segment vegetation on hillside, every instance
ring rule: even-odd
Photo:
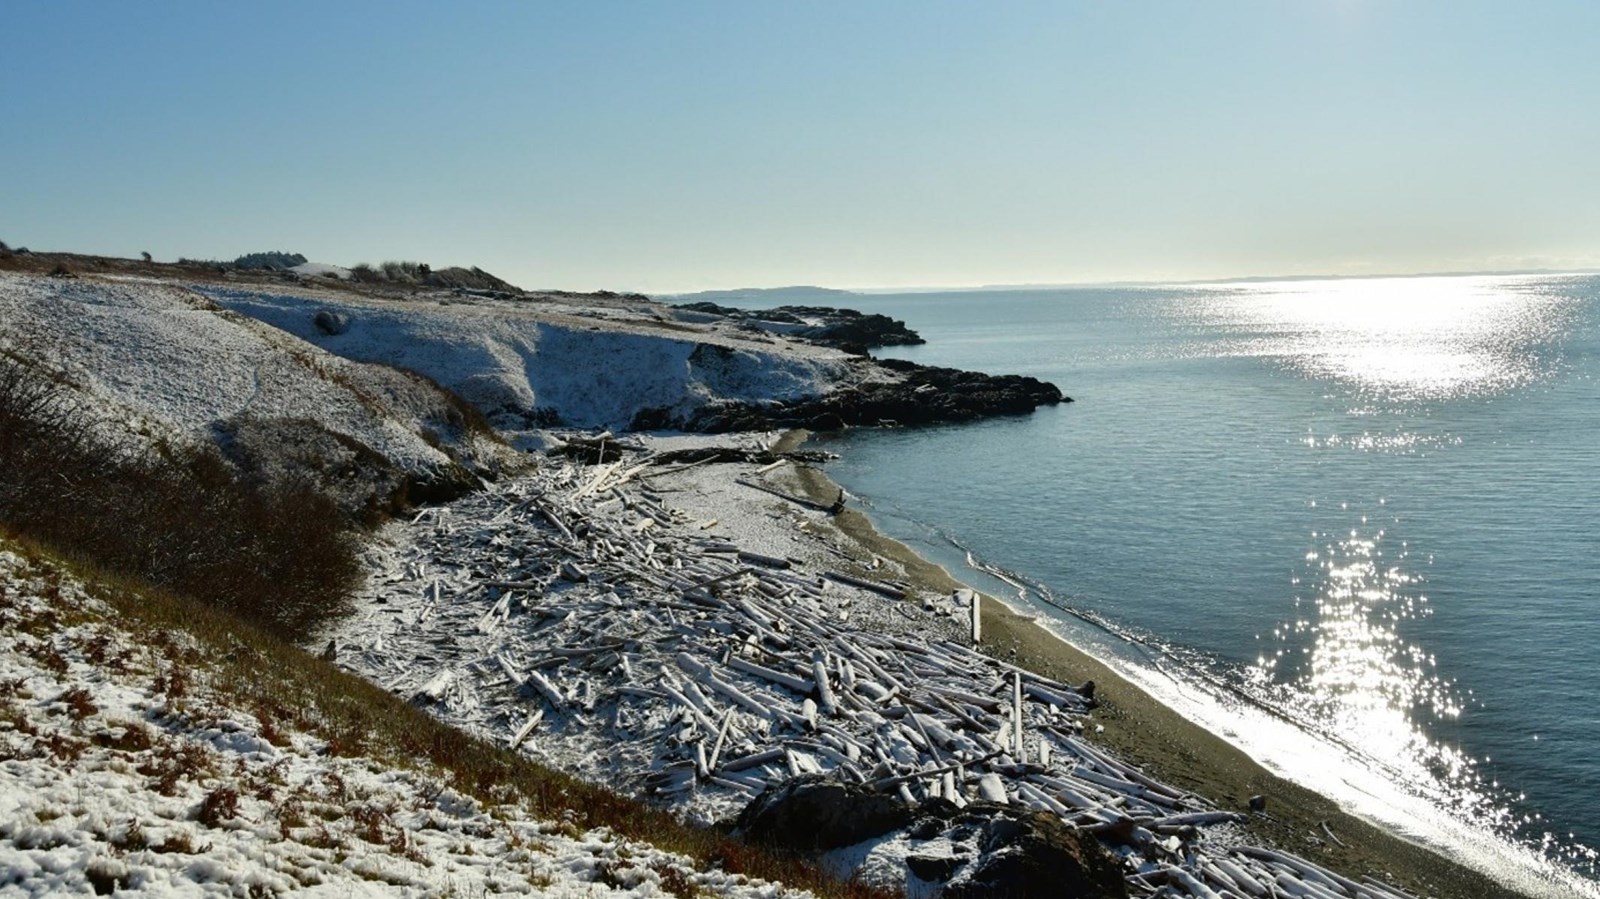
[[[360,283],[379,285],[393,285],[481,290],[521,294],[521,289],[475,266],[470,268],[452,267],[436,270],[426,263],[390,260],[375,266],[362,262],[351,268],[351,278]]]
[[[156,451],[138,455],[95,435],[54,376],[15,356],[0,356],[0,511],[0,523],[16,532],[91,562],[109,572],[203,601],[290,639],[302,637],[344,610],[348,594],[360,573],[352,524],[333,502],[307,483],[247,484],[213,447],[159,445]]]
[[[352,527],[331,501],[311,488],[247,483],[214,449],[170,447],[139,456],[94,437],[64,388],[49,373],[11,355],[0,356],[0,541],[20,544],[35,562],[90,582],[95,593],[116,607],[122,623],[141,644],[172,648],[168,681],[182,681],[193,669],[208,668],[231,706],[253,709],[265,732],[285,727],[319,736],[331,755],[367,757],[398,769],[424,765],[479,801],[583,830],[602,826],[715,867],[810,890],[827,899],[886,899],[891,893],[829,878],[808,858],[748,845],[712,828],[687,825],[660,808],[582,781],[452,728],[383,689],[305,652],[296,644],[341,609],[359,571]],[[173,640],[182,632],[197,641]]]
[[[308,260],[303,254],[280,251],[266,251],[245,254],[227,262],[212,260],[181,258],[178,264],[227,269],[250,270],[287,270],[299,265],[305,264]]]

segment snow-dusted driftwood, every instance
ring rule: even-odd
[[[831,580],[873,592],[897,600],[904,599],[907,594],[903,588],[888,584],[869,580],[833,570],[823,571],[823,576]]]
[[[656,795],[701,817],[728,816],[767,784],[816,770],[918,801],[936,796],[960,805],[979,799],[1033,807],[1133,848],[1140,871],[1128,882],[1137,896],[1160,890],[1191,896],[1411,899],[1381,884],[1355,883],[1280,851],[1187,842],[1182,864],[1162,842],[1237,819],[1103,751],[1081,738],[1093,691],[1043,677],[974,651],[981,634],[982,599],[972,590],[907,604],[905,588],[824,567],[836,550],[804,556],[723,533],[703,509],[687,515],[672,508],[658,460],[598,439],[588,444],[594,468],[554,458],[526,479],[509,480],[398,526],[364,618],[339,638],[340,660],[462,725],[590,777]],[[798,502],[786,515],[820,517],[818,506],[744,478],[739,483]]]

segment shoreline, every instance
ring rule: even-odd
[[[1532,896],[1341,809],[1333,799],[1269,771],[1241,749],[1163,703],[1107,665],[1052,632],[1001,599],[984,592],[981,648],[985,653],[1048,677],[1072,683],[1095,680],[1100,705],[1090,718],[1100,726],[1090,739],[1162,780],[1211,800],[1220,808],[1248,813],[1250,796],[1266,796],[1266,814],[1250,814],[1241,826],[1255,839],[1302,856],[1351,877],[1372,876],[1419,895],[1450,899],[1528,899]],[[864,512],[848,508],[831,520],[834,528],[849,540],[900,565],[915,585],[942,593],[970,587],[905,544],[879,531]],[[819,502],[830,502],[842,488],[822,470],[811,466],[793,466],[793,482],[802,495]],[[772,448],[781,452],[800,448],[809,438],[809,431],[785,431]]]

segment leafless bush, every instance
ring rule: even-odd
[[[47,375],[13,357],[0,357],[0,498],[0,522],[38,541],[81,556],[112,573],[137,579],[230,611],[286,636],[300,637],[341,611],[360,570],[348,521],[331,501],[310,486],[294,483],[250,486],[210,447],[172,447],[141,458],[132,456],[91,435],[79,411]]]

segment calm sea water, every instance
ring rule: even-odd
[[[967,557],[1013,572],[1030,585],[1026,598],[1095,650],[1163,673],[1181,693],[1201,686],[1240,710],[1266,707],[1408,795],[1593,877],[1600,820],[1600,276],[1540,276],[1311,281],[1149,288],[1035,290],[868,296],[854,305],[905,319],[929,345],[886,353],[930,364],[1031,375],[1057,383],[1078,402],[1028,416],[957,427],[856,432],[824,444],[842,455],[829,472],[867,505],[883,528],[961,572]],[[1217,727],[1250,743],[1251,725],[1224,721]],[[1057,612],[1041,596],[1079,614]]]

